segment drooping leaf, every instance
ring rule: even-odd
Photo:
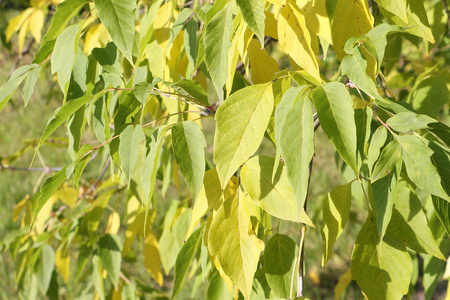
[[[348,220],[350,211],[351,201],[351,183],[348,184],[337,186],[325,197],[323,205],[323,224],[321,228],[321,233],[323,245],[322,268],[331,256],[333,251],[333,247],[343,230]]]
[[[353,170],[358,175],[358,171],[356,157],[356,128],[354,118],[354,113],[352,105],[352,101],[348,92],[343,84],[335,82],[331,82],[318,87],[312,93],[314,105],[317,111],[321,126],[330,140],[334,145],[336,149],[343,159]]]
[[[40,256],[34,268],[34,272],[36,276],[38,283],[38,287],[40,291],[44,294],[46,293],[49,287],[52,275],[55,265],[55,253],[53,249],[50,245],[43,245]]]
[[[186,7],[179,13],[176,20],[170,29],[170,38],[168,43],[167,44],[167,48],[170,46],[181,31],[185,25],[188,19],[193,13],[193,12],[190,8]]]
[[[390,173],[375,182],[372,182],[371,187],[373,200],[373,204],[377,228],[378,233],[378,237],[381,241],[385,234],[389,224],[391,220],[394,202],[397,196],[397,191],[402,165],[402,161],[400,158],[398,162],[390,172]]]
[[[372,30],[373,18],[368,9],[366,1],[360,0],[339,0],[335,9],[332,27],[332,34],[334,51],[341,62],[345,55],[344,47],[348,39],[352,37],[358,37]]]
[[[269,82],[273,77],[279,70],[278,64],[276,60],[269,55],[265,49],[261,49],[260,46],[255,39],[252,39],[247,49],[248,55],[249,60],[251,68],[251,79],[254,84],[258,83],[262,83]]]
[[[144,244],[144,265],[146,269],[149,273],[152,278],[161,286],[163,286],[163,282],[164,278],[161,269],[161,255],[156,235],[151,231],[146,233]]]
[[[392,117],[387,120],[386,124],[396,131],[402,132],[406,132],[412,130],[416,130],[426,128],[429,123],[436,123],[436,120],[426,115],[420,115],[413,112],[401,112]]]
[[[372,175],[372,183],[378,180],[391,173],[395,166],[398,162],[401,157],[401,147],[399,143],[395,140],[393,140],[384,148],[377,162],[374,167]]]
[[[387,34],[394,31],[398,31],[400,28],[395,25],[391,25],[387,23],[383,23],[378,25],[372,29],[366,34],[358,39],[358,41],[363,42],[362,46],[369,54],[373,56],[377,63],[377,70],[380,71],[380,70],[384,56],[387,43]],[[366,41],[367,38],[370,42]],[[399,1],[405,1],[401,0]]]
[[[133,66],[132,53],[135,31],[135,18],[134,11],[136,8],[136,1],[132,0],[94,0],[95,6],[102,24],[105,26],[113,41],[129,62]]]
[[[358,167],[362,167],[361,166],[367,155],[368,142],[370,137],[373,112],[371,108],[367,106],[362,109],[355,109],[355,121],[357,137],[357,159]]]
[[[259,258],[261,252],[264,248],[264,243],[254,235],[249,233],[250,216],[248,211],[248,207],[242,191],[239,191],[226,200],[214,216],[208,234],[208,247],[211,257],[217,256],[224,272],[240,290],[245,299],[249,299],[252,287],[253,278],[256,271]]]
[[[233,24],[232,5],[227,3],[206,25],[204,33],[204,41],[203,39],[205,56],[204,58],[207,69],[210,75],[216,91],[219,97],[219,100],[223,100],[223,87],[227,81],[228,59],[228,50],[231,44],[230,41],[233,28]],[[216,3],[211,10],[216,6],[221,3]]]
[[[313,223],[306,214],[303,205],[298,209],[284,166],[280,162],[275,175],[271,174],[274,172],[274,159],[266,156],[255,156],[246,162],[242,168],[240,175],[242,185],[250,196],[255,202],[259,206],[270,214],[278,218],[295,222],[301,222],[313,227]]]
[[[58,82],[63,93],[65,97],[69,87],[69,82],[71,77],[72,71],[74,67],[78,49],[78,44],[81,32],[82,26],[82,22],[68,26],[61,34],[60,34],[56,40],[53,53],[51,57],[51,70],[53,75],[57,73],[58,77]]]
[[[305,17],[300,12],[300,10],[296,4],[289,0],[280,10],[280,13],[278,19],[278,26],[277,26],[280,45],[284,52],[290,56],[295,62],[295,63],[301,67],[317,80],[321,81],[318,65],[315,55],[311,46],[311,37],[306,25]]]
[[[171,89],[172,87],[176,92],[186,96],[189,96],[194,98],[198,101],[206,105],[209,105],[208,100],[206,93],[203,88],[200,84],[194,81],[185,79],[181,79],[181,80],[171,85]]]
[[[119,153],[121,161],[121,167],[127,178],[129,186],[131,180],[131,176],[136,165],[136,164],[140,150],[140,146],[142,142],[145,138],[145,135],[140,125],[132,126],[126,127],[124,131],[122,131],[119,137],[120,141],[119,148]]]
[[[207,146],[205,138],[199,125],[193,121],[183,121],[172,127],[172,146],[178,166],[180,167],[180,171],[191,193],[192,200],[195,202],[201,189],[205,172],[205,153],[204,148]]]
[[[121,239],[118,235],[110,234],[106,234],[100,238],[97,243],[98,247],[98,255],[101,261],[103,266],[107,272],[108,277],[113,284],[115,289],[117,289],[119,284],[119,279],[121,267],[122,255],[122,249],[123,247]]]
[[[422,253],[427,253],[445,261],[445,257],[441,252],[429,227],[426,216],[422,209],[422,204],[415,194],[403,185],[399,184],[398,189],[397,196],[394,204],[394,208],[391,221],[388,228],[388,231],[393,238],[402,243],[409,248]]]
[[[93,256],[92,260],[92,264],[91,279],[96,291],[99,298],[99,299],[104,300],[105,298],[104,284],[103,275],[103,271],[102,262],[98,254],[96,252]]]
[[[441,179],[435,167],[431,162],[430,158],[433,153],[433,151],[423,144],[420,139],[412,135],[403,135],[397,137],[402,148],[402,158],[405,164],[408,176],[415,185],[431,194],[450,201],[450,197],[445,192],[441,184]]]
[[[407,11],[407,1],[405,0],[376,0],[377,4],[381,7],[388,11],[399,18],[404,22],[406,23],[408,22]]]
[[[275,114],[275,134],[277,146],[280,148],[281,154],[286,166],[288,178],[294,194],[298,213],[302,211],[307,194],[309,175],[309,165],[313,156],[314,151],[313,138],[314,133],[313,116],[311,101],[305,94],[305,86],[301,87],[293,87],[286,92],[276,109]]]
[[[262,47],[264,43],[265,16],[264,11],[264,2],[257,0],[237,0],[236,3],[240,10],[242,14],[244,21],[248,24],[249,28],[253,31],[260,41]]]
[[[383,126],[382,125],[377,128],[372,136],[372,138],[368,149],[367,162],[369,173],[372,174],[373,167],[375,163],[379,157],[381,147],[386,143],[387,135],[387,129]]]
[[[289,236],[281,234],[273,235],[266,246],[264,254],[264,262],[265,276],[270,287],[274,297],[278,297],[286,299],[290,297],[290,292],[292,276],[292,272],[294,271],[294,264],[296,252],[296,244]]]
[[[356,240],[352,255],[351,270],[352,276],[356,281],[363,292],[370,299],[401,299],[403,295],[407,294],[413,269],[411,258],[404,245],[394,239],[387,233],[381,243],[378,238],[377,229],[374,216],[369,215],[367,220],[361,229]]]
[[[347,75],[354,84],[360,89],[373,98],[383,101],[383,98],[379,94],[377,90],[376,86],[374,82],[366,72],[367,66],[367,62],[362,53],[360,47],[353,47],[353,53],[344,57],[342,61],[342,74]]]
[[[201,242],[202,235],[205,227],[203,226],[197,229],[189,238],[186,242],[181,248],[178,254],[175,265],[174,278],[174,285],[172,294],[171,299],[173,299],[178,295],[182,288],[189,268],[191,266],[195,253],[199,246]]]
[[[435,196],[432,196],[433,205],[436,213],[439,218],[441,222],[444,226],[448,234],[450,234],[450,202]]]
[[[26,77],[24,85],[22,89],[22,93],[21,93],[24,100],[24,106],[27,106],[29,100],[34,91],[35,86],[38,78],[38,74],[40,69],[40,67],[31,69],[27,77]]]
[[[216,122],[216,130],[214,140],[214,159],[222,188],[224,188],[233,174],[258,148],[262,140],[272,114],[274,103],[271,84],[260,84],[250,86],[240,90],[230,96],[218,109],[215,116]]]

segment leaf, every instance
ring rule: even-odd
[[[189,268],[192,264],[193,257],[196,251],[199,247],[201,242],[202,235],[205,227],[203,226],[195,231],[184,244],[181,248],[178,254],[175,265],[174,278],[174,285],[172,294],[171,299],[174,299],[178,295],[182,288]]]
[[[430,157],[433,153],[433,151],[424,145],[417,137],[409,135],[403,135],[397,137],[402,148],[402,157],[405,164],[408,176],[415,185],[425,191],[431,194],[442,198],[450,202],[450,197],[445,192],[441,184],[441,179],[435,167],[431,162]]]
[[[337,186],[325,197],[323,205],[323,224],[321,228],[321,233],[323,245],[323,253],[321,266],[323,267],[332,255],[333,247],[343,230],[348,220],[351,206],[351,183],[348,184]]]
[[[401,157],[401,148],[399,143],[395,140],[393,140],[384,148],[380,156],[380,157],[375,165],[374,170],[372,174],[372,183],[378,180],[391,173],[395,166],[398,162]]]
[[[403,185],[399,185],[396,199],[394,204],[394,208],[391,221],[388,228],[388,231],[392,237],[404,244],[415,251],[432,255],[444,261],[445,257],[440,250],[438,245],[434,239],[433,234],[428,226],[427,218],[422,208],[422,204],[415,194]]]
[[[354,114],[351,97],[343,84],[336,82],[331,82],[318,87],[313,91],[312,96],[313,100],[320,122],[322,128],[343,159],[353,170],[357,175],[358,173],[356,158],[356,128],[354,120]]]
[[[437,123],[438,121],[426,115],[422,115],[411,112],[402,112],[395,115],[387,120],[386,124],[393,129],[400,132],[406,132],[412,130],[416,130],[426,128],[429,123]]]
[[[30,227],[31,229],[40,211],[54,192],[56,191],[67,178],[66,175],[66,166],[58,172],[45,180],[40,189],[40,193],[36,208],[34,212],[32,224]]]
[[[357,157],[358,167],[360,168],[367,155],[368,142],[370,137],[371,131],[371,126],[373,115],[373,110],[367,106],[361,109],[359,108],[355,109],[355,122],[357,133]]]
[[[31,72],[35,69],[39,68],[39,65],[35,64],[25,65],[20,67],[14,71],[8,81],[0,87],[0,112],[4,107],[10,99],[17,89],[22,82],[22,81],[26,79],[30,72]]]
[[[342,74],[347,75],[354,84],[360,89],[373,98],[383,101],[383,98],[379,94],[377,90],[376,86],[374,82],[369,76],[366,71],[367,67],[367,62],[364,57],[359,47],[353,47],[353,54],[345,56],[342,62]]]
[[[119,148],[119,153],[121,161],[121,167],[126,176],[128,180],[128,185],[130,185],[131,177],[137,161],[140,150],[140,145],[145,138],[145,135],[140,125],[134,126],[132,125],[127,127],[122,132],[119,137],[120,141]]]
[[[223,87],[227,80],[228,58],[228,49],[232,43],[230,42],[233,28],[233,24],[232,5],[227,3],[206,25],[204,33],[204,41],[205,64],[217,93],[221,102],[223,99]],[[217,5],[216,3],[213,8]]]
[[[287,175],[295,197],[296,206],[298,213],[302,211],[308,190],[309,168],[314,152],[313,138],[314,134],[314,122],[311,101],[305,93],[305,86],[300,87],[294,87],[288,90],[284,95],[275,112],[275,131],[276,143],[279,148],[287,170]]]
[[[387,43],[387,34],[394,31],[398,31],[401,29],[397,26],[388,24],[389,23],[382,23],[373,28],[366,34],[362,36],[358,39],[359,42],[363,42],[363,49],[367,50],[368,53],[374,57],[377,62],[377,69],[379,73],[381,67],[384,56]],[[368,41],[365,39],[369,39],[371,45],[373,45],[373,49],[370,49]]]
[[[401,171],[402,165],[402,161],[400,158],[397,163],[388,175],[375,182],[372,182],[371,187],[373,200],[373,204],[377,227],[378,234],[378,238],[382,240],[385,234],[389,224],[391,220],[394,202],[397,196],[397,189]]]
[[[306,214],[303,207],[298,208],[283,164],[279,164],[274,176],[274,158],[263,156],[255,156],[247,161],[242,168],[240,175],[242,185],[255,203],[270,214],[278,218],[295,222],[301,222],[313,227],[313,223]]]
[[[98,249],[98,255],[101,261],[103,266],[107,272],[108,278],[112,281],[115,290],[117,290],[119,283],[119,278],[121,267],[122,255],[121,253],[123,248],[121,238],[117,235],[109,234],[105,234],[99,239],[97,243]]]
[[[373,18],[370,13],[367,6],[366,1],[360,0],[340,0],[337,4],[334,15],[332,26],[332,34],[334,51],[341,62],[345,55],[344,47],[348,39],[352,37],[358,37],[370,31],[373,27]]]
[[[447,201],[438,197],[434,196],[432,196],[433,205],[435,210],[436,214],[449,235],[450,235],[450,203]]]
[[[219,106],[215,116],[216,122],[216,130],[214,140],[214,159],[222,188],[224,188],[232,176],[237,170],[258,148],[262,140],[272,114],[274,104],[273,101],[272,89],[270,84],[259,84],[244,88],[229,96],[225,102]]]
[[[194,98],[198,101],[206,105],[209,105],[208,100],[206,93],[201,85],[193,80],[181,79],[181,80],[171,85],[171,89],[172,87],[176,92],[186,96],[189,96]]]
[[[264,10],[264,2],[259,0],[237,0],[236,3],[240,10],[242,14],[243,20],[247,23],[249,28],[253,31],[258,38],[261,44],[261,48],[263,48],[264,42],[265,17]]]
[[[407,294],[409,287],[413,269],[411,257],[403,244],[395,240],[387,233],[382,241],[379,243],[376,225],[373,216],[369,215],[367,220],[359,232],[352,254],[351,269],[352,276],[366,296],[370,299],[401,299],[403,295]]]
[[[408,22],[407,13],[407,1],[405,0],[376,0],[377,4],[381,7],[388,11],[399,18],[404,22],[406,23]]]
[[[94,286],[96,291],[99,298],[99,299],[104,300],[105,298],[104,292],[105,294],[104,288],[103,273],[102,262],[98,254],[96,253],[93,255],[92,262],[91,281]]]
[[[386,143],[387,135],[387,129],[382,125],[380,125],[375,131],[370,142],[369,149],[368,147],[367,163],[370,175],[371,173],[372,175],[372,170],[375,163],[379,157],[381,147]]]
[[[289,236],[281,234],[275,234],[268,242],[264,252],[264,262],[265,276],[273,294],[273,296],[286,299],[290,297],[290,292],[292,273],[294,270],[294,266],[296,251],[296,244]]]
[[[196,64],[197,58],[197,39],[198,21],[194,18],[190,19],[186,25],[186,27],[184,33],[184,43],[187,57],[191,66],[192,66],[191,72],[187,73],[191,76],[193,71]]]
[[[70,270],[70,252],[66,249],[61,249],[56,251],[55,260],[55,265],[56,269],[61,275],[63,279],[66,284],[69,282]],[[80,258],[81,254],[79,254]]]
[[[275,59],[270,56],[264,48],[261,50],[259,45],[255,39],[252,39],[247,50],[249,60],[251,68],[251,79],[254,84],[259,83],[263,83],[271,81],[272,78],[279,70],[278,64]]]
[[[154,191],[155,185],[156,175],[160,158],[160,154],[164,135],[171,126],[161,126],[155,130],[153,134],[150,142],[148,146],[151,149],[147,156],[141,169],[141,180],[144,192],[144,198],[143,203],[146,208],[149,204]]]
[[[203,183],[203,176],[204,178],[206,164],[205,159],[205,152],[204,148],[207,146],[205,138],[199,125],[193,121],[183,121],[172,127],[172,146],[175,156],[176,161],[180,168],[180,171],[191,193],[192,201],[196,201]]]
[[[144,265],[146,269],[152,278],[162,287],[164,278],[161,269],[161,264],[160,251],[158,243],[157,238],[153,232],[154,231],[146,232],[144,244]]]
[[[285,6],[280,9],[280,13],[278,17],[278,34],[280,45],[284,52],[292,58],[295,62],[295,63],[301,67],[317,80],[321,81],[318,64],[314,53],[311,46],[311,37],[307,28],[305,18],[300,12],[299,14],[300,9],[292,2],[288,1]]]
[[[179,14],[176,20],[173,24],[170,29],[170,38],[168,44],[167,42],[166,51],[181,31],[185,25],[188,19],[193,13],[192,9],[185,7]]]
[[[67,92],[69,87],[69,83],[75,63],[76,58],[78,49],[78,44],[81,32],[82,26],[82,22],[68,26],[57,38],[54,48],[54,51],[51,57],[51,72],[58,75],[58,82],[63,93],[66,98]]]
[[[249,299],[252,287],[253,278],[256,271],[261,251],[264,249],[264,243],[254,235],[249,233],[250,217],[247,205],[242,191],[238,191],[224,202],[215,215],[212,221],[208,236],[208,249],[212,257],[217,256],[225,274],[230,277],[233,282],[243,294],[245,299]]]
[[[94,0],[95,5],[100,19],[110,35],[113,41],[129,62],[133,66],[132,51],[134,41],[135,29],[135,16],[134,11],[136,8],[136,1],[132,0]]]
[[[24,100],[24,106],[27,106],[30,98],[34,91],[35,86],[38,78],[38,75],[40,68],[38,67],[36,68],[31,69],[27,77],[26,77],[24,85],[21,93]]]
[[[46,293],[49,287],[52,275],[55,265],[55,253],[53,249],[50,245],[43,245],[39,259],[34,267],[34,273],[36,276],[39,290],[44,294]]]
[[[447,86],[448,80],[443,77],[444,76],[431,76],[424,79],[422,78],[418,79],[416,83],[408,97],[408,102],[412,104],[413,108],[419,113],[428,115],[434,118],[438,118],[443,105],[445,105],[450,97],[449,87]]]

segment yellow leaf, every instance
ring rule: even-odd
[[[105,234],[106,233],[113,234],[117,234],[118,231],[120,227],[120,217],[118,213],[114,211],[114,212],[111,213],[109,217],[107,226]]]
[[[248,233],[248,229],[250,224],[250,217],[247,205],[242,191],[239,191],[227,199],[215,214],[208,234],[208,248],[211,256],[216,256],[220,263],[224,272],[240,290],[245,299],[249,299],[252,288],[253,277],[256,271],[261,251],[264,249],[264,243],[255,236]]]
[[[152,231],[148,231],[145,239],[144,250],[144,264],[146,269],[154,280],[161,286],[163,286],[163,275],[161,269],[161,264],[159,248],[158,242],[155,235]]]
[[[91,53],[92,49],[106,45],[109,35],[105,27],[101,23],[99,24],[94,25],[88,29],[85,36],[85,40],[84,47],[83,51],[88,55]]]
[[[35,8],[29,8],[25,10],[21,13],[21,14],[11,19],[8,24],[7,28],[5,32],[5,37],[7,42],[9,41],[13,33],[14,33],[19,30],[24,23],[27,18],[35,11]]]
[[[346,272],[339,277],[339,280],[334,289],[335,296],[334,297],[335,300],[339,300],[352,280],[351,270],[349,267]]]
[[[308,12],[306,16],[306,23],[309,29],[314,33],[325,40],[330,44],[332,44],[331,29],[331,23],[327,13],[326,6],[326,0],[316,0],[313,6],[311,2],[311,7]]]
[[[226,89],[227,97],[231,93],[234,77],[236,69],[236,65],[239,58],[238,43],[243,40],[244,34],[247,28],[247,24],[242,20],[242,15],[239,13],[237,17],[235,18],[235,22],[237,22],[239,18],[241,21],[238,26],[232,39],[232,43],[228,51],[228,57],[231,58],[231,62],[228,65],[228,75],[226,85]]]
[[[30,5],[35,8],[39,8],[47,2],[47,0],[30,0]]]
[[[67,284],[69,279],[70,273],[70,253],[65,249],[67,248],[63,248],[56,251],[55,260],[55,265],[58,271],[63,278],[65,283]]]
[[[30,17],[29,25],[29,30],[31,33],[36,42],[39,43],[41,42],[41,33],[44,23],[44,17],[45,19],[44,12],[41,10],[36,10]]]
[[[370,31],[373,27],[373,19],[366,5],[366,1],[362,0],[339,0],[338,4],[337,4],[331,30],[332,32],[332,37],[334,48],[337,57],[341,62],[345,55],[344,47],[347,40],[352,37],[358,37]]]
[[[167,1],[166,4],[162,5],[159,9],[156,17],[153,24],[155,38],[158,43],[161,47],[164,52],[167,48],[167,46],[170,38],[171,26],[175,21],[178,14],[173,8],[173,1]],[[171,51],[166,51],[169,53]]]
[[[33,227],[38,235],[39,234],[43,232],[44,232],[46,226],[45,226],[50,217],[52,212],[53,206],[57,199],[54,195],[52,195],[39,212],[35,220],[34,227]]]
[[[256,39],[252,39],[248,49],[248,53],[251,69],[251,79],[254,84],[259,83],[263,83],[268,82],[272,79],[273,75],[279,71],[278,63],[269,55],[265,49],[260,49],[260,45]]]
[[[76,207],[76,202],[78,198],[78,192],[75,188],[71,187],[66,186],[68,185],[63,185],[59,190],[54,193],[54,196],[58,198],[62,202],[72,208]]]
[[[278,18],[278,34],[280,45],[284,52],[290,56],[295,62],[295,63],[308,72],[317,79],[320,80],[320,75],[317,61],[311,46],[311,38],[305,22],[305,17],[300,13],[297,5],[289,0],[285,6],[281,8]]]
[[[277,23],[277,21],[273,13],[268,11],[265,11],[265,35],[268,36],[272,37],[273,39],[278,40]]]
[[[268,0],[268,2],[281,6],[287,5],[286,4],[286,0]]]
[[[19,217],[21,212],[26,206],[28,201],[29,201],[29,197],[28,194],[27,194],[24,199],[23,199],[14,207],[13,212],[13,220],[14,222],[18,220]]]

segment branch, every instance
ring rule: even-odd
[[[19,171],[38,172],[50,173],[51,172],[57,172],[61,170],[63,168],[59,167],[48,167],[48,166],[40,168],[35,168],[17,167],[5,165],[1,165],[0,163],[0,171],[2,170]]]
[[[442,0],[444,4],[445,8],[445,11],[447,15],[448,19],[447,22],[448,20],[449,32],[450,30],[450,12],[448,7],[447,2],[446,0]]]

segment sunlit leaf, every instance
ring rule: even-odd
[[[249,28],[253,31],[260,41],[262,47],[264,43],[265,16],[264,11],[264,2],[259,0],[237,0],[236,2],[242,14],[244,21],[248,24]]]
[[[403,112],[395,115],[387,120],[386,124],[393,129],[400,132],[406,132],[412,130],[416,130],[426,128],[429,123],[435,123],[438,121],[425,115],[421,115],[410,112]]]

